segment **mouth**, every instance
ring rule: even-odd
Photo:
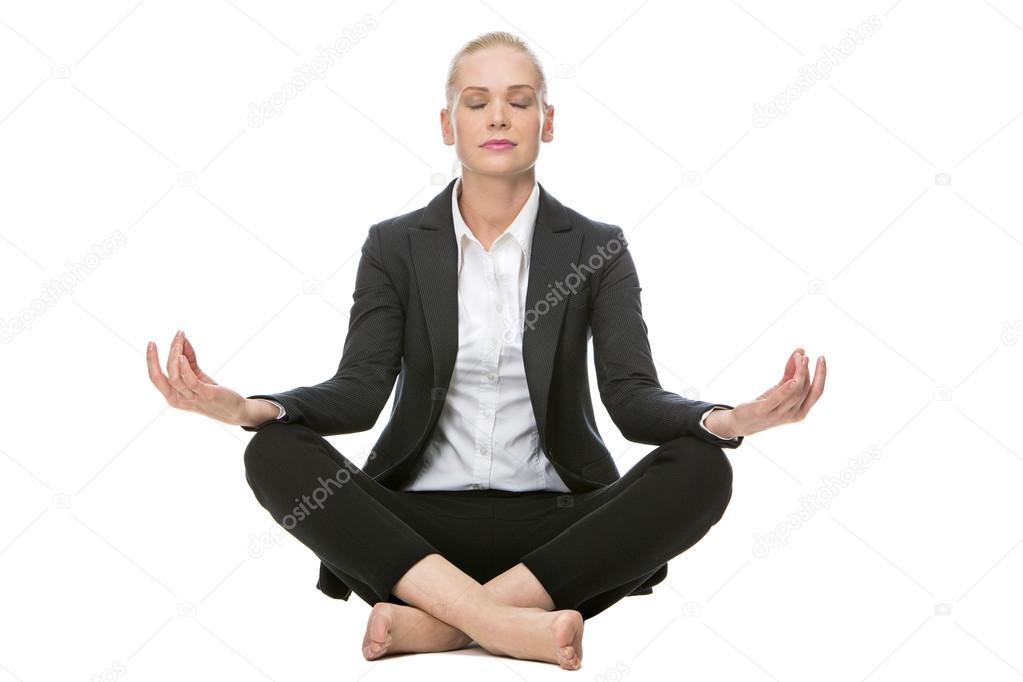
[[[493,150],[505,150],[514,148],[517,144],[507,139],[497,139],[488,141],[480,146],[483,148]]]

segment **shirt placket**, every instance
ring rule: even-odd
[[[499,381],[500,356],[502,348],[501,335],[502,312],[507,308],[501,302],[500,286],[498,280],[500,270],[493,246],[490,252],[481,249],[486,270],[486,318],[485,332],[486,338],[481,355],[480,374],[476,417],[473,485],[475,489],[490,488],[493,457],[493,448]]]

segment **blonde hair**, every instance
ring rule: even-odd
[[[547,95],[547,84],[545,74],[539,59],[526,43],[513,34],[503,31],[494,31],[480,35],[466,43],[452,59],[449,67],[446,85],[445,95],[448,111],[451,112],[457,92],[455,90],[457,71],[461,58],[487,48],[499,46],[505,46],[520,50],[531,60],[537,72],[539,83],[538,95],[544,110],[548,106]]]

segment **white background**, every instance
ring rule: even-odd
[[[368,605],[328,599],[314,588],[318,561],[304,545],[279,532],[246,484],[241,456],[251,433],[168,407],[145,373],[145,343],[157,341],[162,363],[176,328],[186,330],[207,373],[244,395],[318,383],[332,375],[340,358],[360,247],[371,224],[424,205],[453,177],[454,148],[442,145],[439,120],[447,63],[465,40],[501,28],[525,37],[544,62],[556,111],[554,142],[542,147],[536,176],[563,204],[624,229],[639,270],[645,315],[662,385],[680,394],[734,404],[752,399],[780,379],[787,355],[798,346],[829,361],[827,390],[806,421],[755,435],[729,454],[736,475],[732,502],[720,524],[676,560],[654,596],[627,598],[587,624],[582,673],[590,679],[852,680],[953,679],[1017,680],[1023,675],[1020,620],[1023,457],[1018,380],[1023,363],[1023,207],[1021,203],[1023,9],[1010,1],[815,3],[692,2],[564,3],[305,3],[128,1],[102,3],[4,3],[0,8],[0,411],[0,680],[403,679],[422,673],[472,680],[562,679],[557,666],[489,656],[479,649],[366,662],[360,652]],[[249,125],[250,106],[269,99],[318,53],[369,18],[376,25],[318,79],[258,126]],[[850,46],[826,78],[795,89],[784,114],[754,122],[755,105],[773,101],[829,50]],[[652,448],[623,441],[599,401],[591,383],[603,435],[623,473]],[[330,439],[352,461],[363,463],[390,410],[390,401],[373,430]],[[876,28],[859,44],[841,41],[873,16]],[[787,525],[784,545],[757,544]],[[827,501],[800,518],[808,498]]]

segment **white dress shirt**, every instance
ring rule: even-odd
[[[458,254],[458,347],[455,366],[441,413],[416,472],[402,490],[423,491],[486,489],[571,492],[539,447],[539,436],[526,382],[522,351],[522,336],[532,237],[539,205],[539,184],[534,182],[532,193],[509,227],[496,238],[488,252],[463,220],[458,204],[462,180],[458,178],[452,193],[452,215]],[[263,399],[279,407],[278,420],[285,415],[284,407],[275,401]],[[704,413],[699,424],[710,434],[704,422],[713,408]]]

